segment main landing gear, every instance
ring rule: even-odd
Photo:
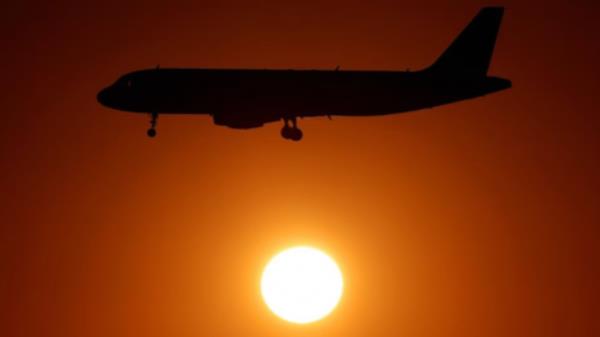
[[[157,135],[156,126],[158,117],[158,113],[151,113],[151,120],[150,122],[151,126],[147,131],[147,133],[148,137],[153,138]]]
[[[281,136],[285,139],[291,140],[294,141],[299,141],[302,139],[303,135],[302,131],[297,127],[297,121],[296,117],[289,118],[285,117],[287,118],[284,118],[284,125],[282,129],[281,130]],[[290,125],[290,120],[292,124],[292,126],[290,126]]]

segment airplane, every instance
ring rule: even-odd
[[[147,131],[148,137],[155,137],[158,115],[183,114],[202,114],[212,116],[214,124],[237,129],[247,129],[260,127],[267,123],[283,121],[281,135],[285,140],[300,141],[304,134],[298,127],[297,118],[327,116],[371,116],[392,114],[424,109],[475,98],[510,88],[513,84],[510,80],[487,75],[504,11],[504,7],[484,7],[452,43],[432,65],[420,71],[391,71],[335,70],[202,69],[166,68],[147,69],[131,72],[119,78],[115,83],[99,92],[97,99],[100,104],[118,110],[149,114],[151,127]]]

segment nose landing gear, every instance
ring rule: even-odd
[[[152,113],[151,116],[151,120],[150,122],[151,126],[147,131],[147,133],[148,137],[153,138],[157,135],[156,126],[158,117],[158,113]]]
[[[284,118],[284,125],[282,129],[281,130],[281,136],[285,139],[291,140],[294,141],[299,141],[302,139],[303,135],[302,131],[297,127],[297,121],[296,117],[290,118],[285,117],[287,118]],[[290,120],[292,122],[292,126],[289,125]]]

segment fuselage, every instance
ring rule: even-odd
[[[167,114],[208,114],[212,115],[231,114],[263,116],[264,122],[275,120],[288,116],[304,117],[330,115],[360,116],[396,113],[427,108],[480,96],[510,87],[510,81],[495,77],[469,78],[444,77],[426,70],[415,72],[389,71],[295,70],[210,69],[149,69],[133,72],[123,76],[113,84],[99,93],[98,98],[103,105],[124,111]]]

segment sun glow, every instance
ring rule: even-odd
[[[311,247],[301,246],[288,249],[280,253],[271,259],[263,271],[261,282],[261,292],[264,300],[271,311],[279,317],[292,323],[303,324],[313,322],[321,319],[328,315],[336,306],[341,298],[343,290],[343,280],[341,271],[333,259],[321,251]]]

